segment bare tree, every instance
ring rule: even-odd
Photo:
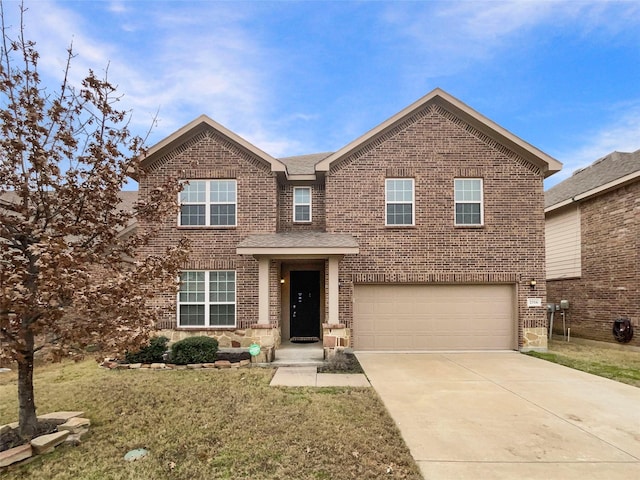
[[[130,133],[127,112],[115,107],[120,98],[106,74],[99,78],[91,69],[81,85],[73,87],[69,79],[69,71],[74,55],[69,47],[64,77],[59,88],[52,92],[43,87],[38,70],[38,54],[35,43],[25,38],[24,6],[20,6],[21,20],[14,39],[10,37],[10,28],[5,24],[4,7],[0,0],[0,15],[2,19],[2,44],[0,48],[0,355],[17,363],[20,435],[31,439],[37,426],[33,384],[34,353],[46,347],[47,356],[54,359],[80,355],[88,344],[100,344],[111,352],[119,352],[139,346],[148,339],[158,314],[153,305],[154,296],[176,291],[178,267],[186,256],[186,245],[181,243],[160,256],[143,255],[144,248],[153,232],[135,229],[136,216],[151,221],[163,218],[177,208],[178,181],[172,180],[129,208],[120,207],[121,189],[130,176],[142,178],[143,139]]]

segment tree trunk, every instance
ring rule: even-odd
[[[26,440],[30,440],[35,433],[37,426],[37,420],[33,384],[34,335],[31,331],[27,331],[23,338],[25,342],[24,349],[18,359],[18,388],[19,410],[19,432],[21,437]]]

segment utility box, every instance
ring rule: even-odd
[[[567,300],[561,300],[560,303],[560,309],[565,310],[569,309],[569,301]]]

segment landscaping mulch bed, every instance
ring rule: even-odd
[[[18,434],[17,430],[12,429],[4,433],[0,434],[0,452],[28,443]],[[56,422],[48,421],[39,421],[34,437],[36,437],[56,432],[58,424]]]
[[[219,351],[216,355],[216,360],[226,360],[232,363],[236,363],[242,360],[251,360],[251,355],[247,352],[221,352]]]
[[[318,373],[364,373],[364,372],[355,355],[351,353],[336,352],[333,358],[328,359],[324,366],[318,368]]]

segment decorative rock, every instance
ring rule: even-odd
[[[11,372],[11,369],[7,368],[0,368],[0,373],[6,373]]]
[[[43,435],[35,438],[31,440],[31,445],[34,451],[38,454],[43,454],[51,452],[55,449],[55,447],[65,441],[69,434],[69,431],[59,431],[47,435]]]
[[[4,434],[8,432],[13,429],[8,425],[1,425],[0,428],[0,435]]]
[[[39,421],[45,420],[49,420],[53,421],[57,423],[63,423],[67,422],[71,419],[77,417],[81,417],[84,415],[84,411],[57,411],[59,412],[54,412],[46,414],[40,415],[37,417]]]
[[[218,368],[231,368],[231,362],[227,360],[219,360],[215,362],[215,367]]]
[[[187,367],[189,369],[198,369],[202,368],[203,365],[201,364],[188,364]]]
[[[204,363],[203,366],[203,368],[215,368],[215,363]]]
[[[19,446],[0,452],[0,467],[5,467],[17,462],[30,458],[33,454],[32,446],[30,444],[27,444]]]
[[[141,369],[149,369],[150,367],[150,365],[148,364],[142,364],[141,367]]]
[[[117,369],[129,369],[129,364],[116,364],[115,367]]]
[[[164,369],[165,368],[165,364],[163,363],[152,363],[150,366],[150,368],[156,370],[160,369]]]
[[[143,366],[142,365],[141,363],[136,363],[132,364],[129,364],[129,368],[132,369],[139,369]]]
[[[58,426],[58,430],[61,431],[66,430],[73,434],[79,433],[83,429],[90,426],[90,420],[87,418],[75,417],[70,419],[65,423]]]
[[[70,434],[67,438],[64,443],[67,444],[74,446],[77,446],[82,443],[82,440],[84,436],[89,432],[88,428],[82,428],[76,433],[70,433]]]
[[[185,365],[176,365],[175,368],[177,370],[186,370],[188,367]]]
[[[141,448],[139,449],[132,450],[125,454],[124,459],[127,461],[136,461],[144,457],[149,453],[146,449]]]
[[[241,368],[242,367],[250,365],[251,362],[250,359],[242,359],[244,360],[240,360],[239,364]]]
[[[239,348],[241,347],[241,343],[240,342],[236,340],[232,340],[231,342],[231,346],[234,348]]]

